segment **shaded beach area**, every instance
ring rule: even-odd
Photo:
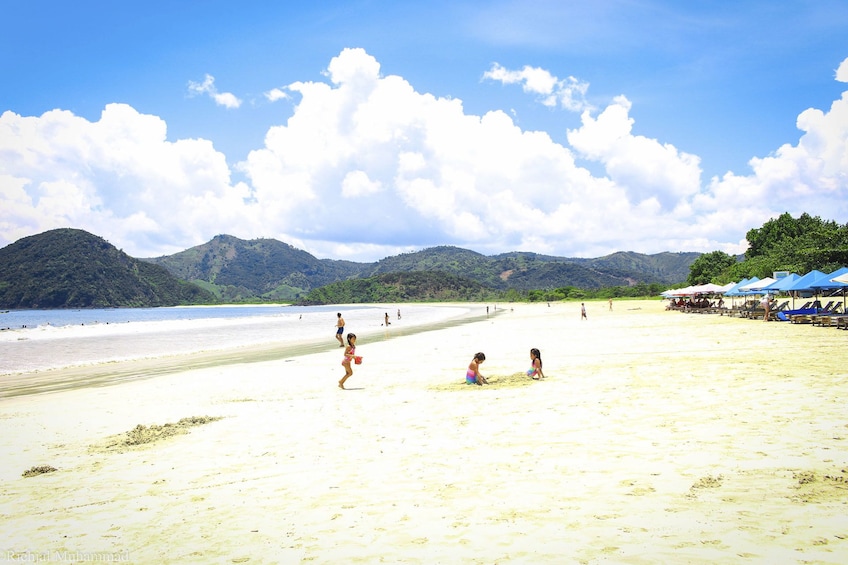
[[[587,319],[581,319],[580,303],[514,304],[493,313],[404,333],[391,328],[359,337],[356,353],[365,357],[342,391],[336,385],[344,372],[336,340],[295,351],[244,350],[202,358],[176,357],[130,368],[104,365],[91,381],[72,370],[38,373],[31,384],[6,381],[0,411],[4,433],[0,442],[0,511],[5,519],[0,563],[40,552],[77,552],[120,557],[131,563],[659,563],[844,563],[848,558],[848,333],[836,329],[667,312],[660,301],[619,301],[612,312],[605,303],[587,302]],[[476,351],[487,354],[482,369],[491,385],[466,386],[464,371]],[[546,379],[537,382],[526,376],[530,348],[540,348]]]

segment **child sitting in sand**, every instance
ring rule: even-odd
[[[545,378],[542,369],[542,362],[541,357],[540,350],[536,348],[532,348],[530,351],[531,367],[526,374],[535,380]]]
[[[484,353],[478,351],[474,356],[468,367],[466,375],[466,384],[476,384],[481,386],[489,383],[486,379],[479,371],[479,364],[485,361],[486,358]]]

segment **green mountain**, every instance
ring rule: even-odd
[[[475,281],[441,272],[427,271],[413,271],[402,273],[389,273],[376,275],[372,277],[342,281],[334,283],[315,289],[297,303],[304,305],[418,301],[482,301],[493,296],[492,290]]]
[[[629,286],[640,282],[671,284],[687,280],[690,265],[701,253],[662,253],[654,255],[646,255],[629,252],[622,252],[595,259],[566,258],[538,254],[530,252],[511,252],[488,257],[469,250],[448,246],[441,246],[382,259],[364,272],[364,277],[391,272],[404,272],[436,270],[471,279],[494,289],[504,290],[514,288],[519,290],[550,289],[571,286],[588,289],[615,286]]]
[[[685,281],[689,273],[689,265],[701,254],[695,253],[664,253],[649,255],[627,252],[594,259],[573,259],[526,252],[512,252],[489,257],[473,251],[451,246],[441,246],[385,258],[375,263],[361,263],[316,258],[308,253],[273,239],[244,240],[228,235],[218,235],[209,242],[173,255],[143,260],[163,266],[177,277],[194,282],[210,290],[223,301],[260,300],[294,301],[304,298],[314,290],[332,283],[356,279],[365,279],[391,273],[437,272],[474,281],[492,290],[546,290],[570,286],[588,289],[649,283],[671,284]]]
[[[291,301],[318,287],[360,275],[363,264],[346,261],[318,259],[306,252],[279,241],[271,239],[244,240],[228,235],[218,235],[206,243],[172,255],[142,260],[164,267],[174,275],[207,288],[223,301],[239,301],[259,298],[272,301]]]
[[[442,246],[388,257],[371,264],[317,258],[304,251],[273,239],[244,240],[223,234],[206,243],[169,256],[145,259],[132,259],[101,238],[78,229],[60,229],[22,239],[0,250],[0,308],[25,308],[155,306],[215,302],[329,300],[315,290],[337,283],[349,282],[326,290],[335,296],[348,296],[341,302],[360,302],[363,295],[388,300],[457,300],[496,291],[550,290],[567,287],[587,289],[648,283],[672,284],[685,281],[697,253],[663,253],[652,255],[624,252],[593,259],[555,257],[527,252],[513,252],[490,256],[452,246]],[[385,276],[403,274],[400,279]],[[349,293],[359,288],[359,296]]]
[[[587,266],[592,269],[625,278],[632,284],[639,282],[654,282],[672,284],[685,281],[688,276],[690,265],[702,254],[694,252],[665,252],[649,255],[632,252],[617,252],[603,257],[590,259],[570,259],[577,264]]]
[[[438,246],[420,251],[388,257],[368,266],[363,266],[362,276],[369,277],[389,273],[407,273],[419,271],[436,271],[471,280],[492,288],[500,287],[501,283],[497,270],[493,265],[489,257],[473,251],[451,246]]]
[[[154,307],[218,302],[212,294],[195,285],[179,280],[162,267],[130,257],[100,237],[78,229],[57,229],[21,239],[0,249],[0,309],[116,307]]]

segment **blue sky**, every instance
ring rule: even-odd
[[[498,2],[41,2],[6,5],[0,53],[0,245],[56,227],[77,227],[102,236],[136,257],[171,254],[225,233],[244,238],[274,237],[322,257],[367,261],[445,243],[490,254],[517,249],[566,256],[597,256],[616,251],[744,251],[744,233],[783,212],[807,212],[844,223],[848,220],[848,4],[841,2],[504,1]]]

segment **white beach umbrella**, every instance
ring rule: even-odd
[[[729,289],[732,285],[723,285],[723,286],[712,283],[705,283],[707,284],[700,285],[695,288],[698,293],[705,294],[711,294],[720,293],[724,292]]]
[[[756,292],[773,283],[777,280],[771,277],[767,277],[767,278],[756,281],[740,287],[738,290],[745,292]]]

